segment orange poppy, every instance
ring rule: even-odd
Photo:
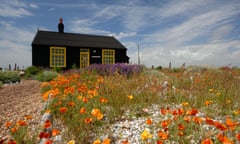
[[[227,130],[227,129],[226,125],[219,123],[221,122],[215,121],[214,124],[215,127],[223,131]]]
[[[101,96],[100,101],[102,103],[108,103],[108,99],[106,98],[102,98]]]
[[[171,120],[164,120],[161,122],[161,126],[164,128],[166,128],[171,122]]]
[[[184,121],[189,122],[190,122],[191,118],[190,116],[185,116],[183,117]]]
[[[27,115],[24,117],[28,120],[32,119],[32,116],[31,115]]]
[[[58,110],[62,113],[64,113],[68,110],[67,109],[66,107],[62,107]]]
[[[205,101],[205,106],[208,106],[212,104],[212,101]]]
[[[186,127],[182,124],[178,124],[178,130],[184,130],[185,128]]]
[[[228,116],[225,121],[226,121],[226,125],[228,126],[230,130],[234,130],[235,128],[238,124],[238,122],[233,122]]]
[[[131,144],[127,141],[129,140],[127,139],[123,141],[121,141],[121,144]]]
[[[56,135],[60,134],[60,130],[54,129],[52,131],[52,136],[56,136]]]
[[[86,97],[82,97],[82,101],[85,103],[89,102],[88,101],[88,98]]]
[[[38,137],[41,139],[44,138],[50,138],[51,134],[50,136],[50,133],[46,132],[41,132]]]
[[[18,143],[14,140],[9,140],[7,144],[16,144]]]
[[[71,101],[71,102],[68,103],[69,106],[72,107],[76,104],[75,103]]]
[[[198,110],[193,108],[192,109],[187,111],[186,114],[189,115],[196,115],[198,112]]]
[[[104,144],[110,144],[110,140],[111,139],[107,138],[101,143]]]
[[[213,141],[212,140],[207,138],[207,139],[204,140],[200,143],[203,144],[213,144]]]
[[[53,140],[49,140],[49,139],[43,144],[52,144],[53,142]]]
[[[5,125],[5,127],[9,127],[13,124],[10,122],[6,122]]]
[[[213,119],[212,119],[208,117],[207,116],[205,120],[208,125],[214,125],[214,123]]]
[[[51,121],[50,120],[46,120],[43,127],[46,129],[51,127]]]
[[[83,107],[79,110],[80,114],[82,114],[86,113],[86,109],[87,108]]]
[[[166,133],[162,131],[159,131],[158,134],[159,138],[163,140],[166,140],[167,139],[169,135]]]
[[[162,144],[164,143],[160,140],[157,140],[157,144]]]
[[[87,118],[83,121],[88,124],[92,122],[94,120],[91,118]]]
[[[195,123],[200,124],[202,124],[200,123],[204,120],[202,118],[198,117],[193,117],[193,119],[192,119]]]
[[[232,140],[231,141],[228,137],[221,133],[220,132],[217,136],[217,139],[221,142],[225,144],[234,144]]]
[[[184,109],[180,108],[178,110],[178,114],[180,115],[184,114]]]
[[[146,124],[151,125],[152,123],[152,121],[149,117],[146,121]]]
[[[240,133],[239,133],[237,134],[236,135],[237,140],[238,139],[239,142],[240,140]]]
[[[18,126],[26,126],[28,124],[23,120],[19,120],[17,123]]]
[[[11,132],[14,133],[16,133],[18,129],[16,127],[12,127],[14,128],[11,128]]]

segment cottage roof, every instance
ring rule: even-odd
[[[126,47],[121,44],[118,40],[111,36],[103,36],[95,35],[83,34],[69,33],[65,33],[46,31],[42,31],[38,30],[33,40],[32,45],[42,45],[61,46],[77,47],[96,48],[107,48],[122,49],[126,49]]]

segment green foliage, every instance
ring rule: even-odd
[[[155,68],[158,70],[162,70],[162,66],[159,66]]]
[[[0,89],[3,85],[3,82],[1,80],[0,83]]]
[[[28,67],[25,71],[25,76],[28,78],[32,78],[33,76],[38,74],[41,70],[39,67],[33,66]]]
[[[54,71],[58,73],[62,72],[63,69],[60,67],[54,67],[53,70]]]
[[[20,77],[16,71],[0,71],[0,81],[3,83],[11,83],[20,82]]]
[[[78,68],[77,64],[73,64],[72,67],[72,69],[77,69]]]
[[[46,82],[52,80],[59,75],[58,74],[58,73],[54,71],[43,71],[42,73],[38,74],[37,79],[38,80],[44,82]]]

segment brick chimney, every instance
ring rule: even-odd
[[[64,32],[64,28],[63,19],[61,17],[59,20],[58,28],[58,32],[64,33],[62,32]]]

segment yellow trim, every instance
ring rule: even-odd
[[[66,47],[61,47],[51,46],[50,49],[50,67],[66,67]]]
[[[90,57],[89,50],[87,49],[83,49],[82,53],[80,49],[80,68],[84,68],[89,66],[90,62]],[[87,53],[87,64],[85,65],[84,63],[82,66],[83,61],[84,62],[82,58],[82,55],[86,55]],[[85,50],[87,51],[84,51]]]
[[[115,50],[109,49],[103,49],[102,52],[102,64],[115,64]]]

